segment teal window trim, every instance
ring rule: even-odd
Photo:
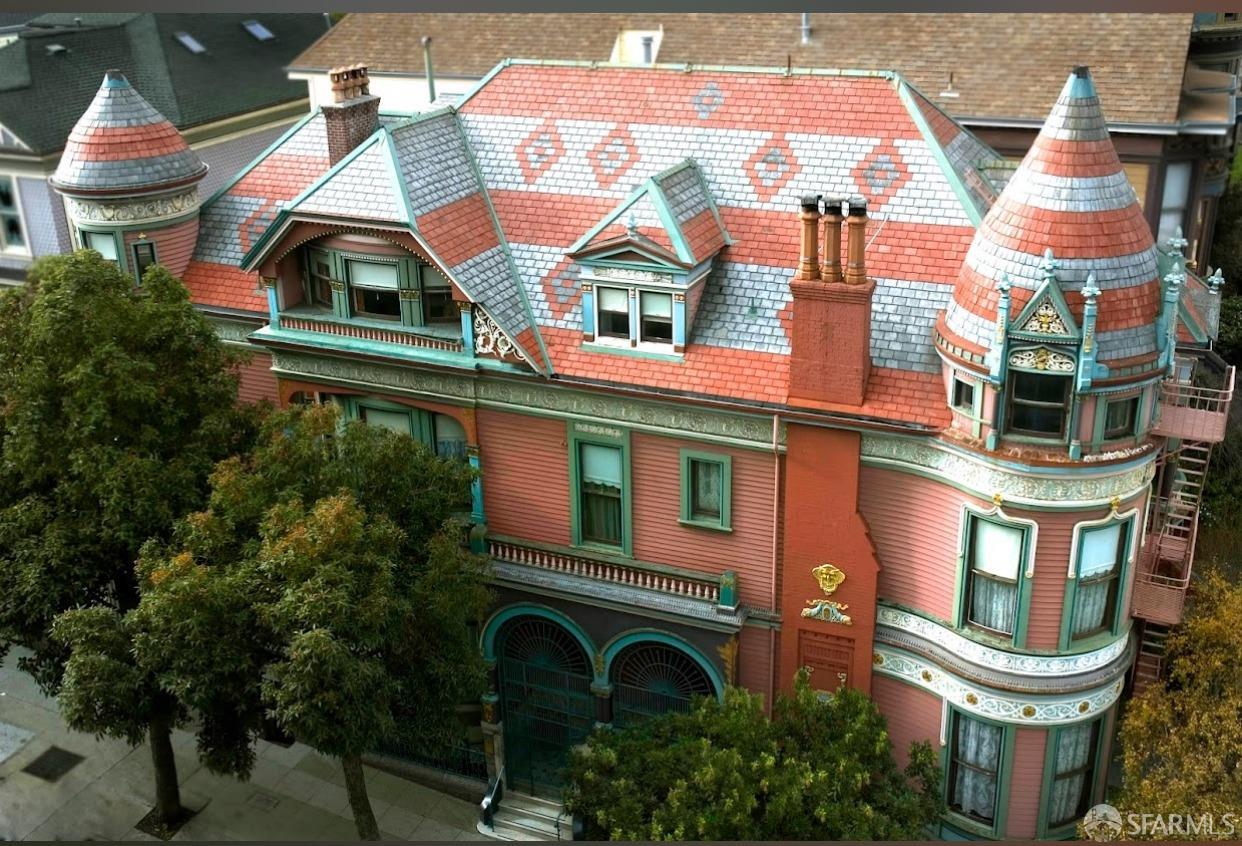
[[[945,816],[947,823],[965,833],[987,838],[1005,838],[1009,793],[1017,726],[993,720],[960,709],[948,703],[946,709],[945,744],[942,750],[942,797],[945,804]],[[993,726],[1001,729],[1001,747],[997,772],[993,823],[989,825],[953,810],[950,805],[953,786],[953,755],[957,729],[962,718]]]
[[[1057,752],[1061,733],[1070,728],[1076,728],[1085,724],[1096,726],[1092,766],[1088,778],[1089,794],[1085,805],[1089,808],[1100,798],[1102,774],[1107,771],[1107,766],[1101,767],[1110,723],[1108,713],[1094,719],[1048,729],[1046,736],[1045,756],[1037,821],[1037,839],[1071,839],[1075,837],[1078,819],[1054,827],[1049,817],[1051,810],[1051,796],[1057,768]]]
[[[588,304],[591,309],[589,315],[584,312],[583,323],[584,340],[593,345],[592,349],[610,352],[638,352],[680,361],[687,341],[687,312],[684,288],[636,285],[626,280],[594,279],[583,283],[592,286],[591,297],[584,297],[584,309]],[[642,325],[644,309],[644,295],[669,295],[671,302],[671,338],[667,341],[645,340]],[[625,292],[627,297],[629,326],[627,338],[601,332],[601,320],[602,300],[601,289],[612,289]]]
[[[1071,554],[1072,577],[1067,573],[1064,593],[1059,642],[1059,648],[1063,651],[1085,651],[1096,648],[1119,637],[1128,618],[1122,614],[1128,578],[1132,567],[1131,561],[1135,549],[1138,514],[1136,509],[1120,514],[1115,512],[1103,519],[1079,523],[1074,527]],[[1075,607],[1079,600],[1078,581],[1083,549],[1083,536],[1085,532],[1104,528],[1117,523],[1121,524],[1120,556],[1113,599],[1112,620],[1102,631],[1087,637],[1076,638],[1071,634]]]
[[[328,249],[310,244],[300,251],[300,270],[303,286],[303,300],[310,307],[321,299],[313,289],[322,274],[312,273],[312,261],[325,259],[330,269],[330,281],[337,283],[332,287],[330,312],[335,317],[346,320],[367,321],[381,327],[386,324],[410,328],[422,328],[429,324],[424,311],[423,295],[429,287],[437,291],[444,290],[442,285],[428,285],[424,274],[433,270],[448,281],[448,276],[436,268],[413,256],[372,255],[351,251]],[[397,270],[397,295],[399,299],[399,316],[392,320],[357,312],[353,300],[355,287],[350,278],[350,262],[368,262],[378,264],[395,265]],[[439,321],[437,325],[460,325],[460,319],[455,311],[451,320]],[[451,280],[447,290],[452,291]]]
[[[1033,521],[1009,518],[997,508],[987,512],[964,506],[958,550],[958,570],[955,589],[953,626],[966,636],[991,646],[1023,648],[1026,642],[1032,589],[1031,580],[1031,564],[1035,550],[1037,524]],[[967,623],[967,619],[973,558],[972,540],[974,522],[979,519],[1023,531],[1016,588],[1014,631],[1009,637]]]
[[[391,413],[404,413],[408,415],[409,433],[413,438],[434,451],[435,445],[434,420],[433,414],[427,410],[373,398],[348,396],[339,398],[345,408],[345,417],[348,422],[365,421],[365,413],[368,409]]]
[[[732,532],[731,517],[732,456],[726,454],[706,452],[690,449],[680,449],[680,523],[689,526],[724,532]],[[692,464],[696,462],[717,464],[720,468],[720,516],[717,521],[694,516],[692,507],[693,481]]]
[[[1097,410],[1093,435],[1095,442],[1130,440],[1136,437],[1141,424],[1143,408],[1142,397],[1142,392],[1116,397],[1102,395],[1097,398]],[[1134,403],[1134,408],[1128,427],[1121,434],[1110,434],[1107,429],[1107,418],[1111,408],[1122,403]]]
[[[579,423],[571,421],[567,423],[569,431],[567,440],[569,451],[570,488],[571,540],[573,546],[604,551],[632,558],[633,519],[632,514],[632,487],[629,431],[618,427]],[[617,546],[586,541],[583,536],[581,447],[584,443],[619,448],[621,452],[622,481],[621,500],[621,546]]]
[[[79,239],[84,249],[93,249],[88,242],[87,233],[105,235],[110,235],[113,241],[117,267],[124,273],[130,273],[130,267],[128,262],[122,233],[116,229],[101,227],[79,226]]]
[[[1079,363],[1076,357],[1062,350],[1044,347],[1050,351],[1074,360],[1076,370],[1067,372],[1042,370],[1010,364],[1006,369],[1003,403],[1004,413],[1004,436],[1016,442],[1068,444],[1073,437],[1073,430],[1077,417],[1075,413],[1077,396],[1074,390],[1075,374]],[[1015,398],[1015,383],[1018,375],[1064,379],[1061,424],[1061,433],[1054,434],[1016,428],[1014,424],[1015,402],[1020,405],[1039,405],[1035,400],[1019,400]],[[1040,346],[1016,348],[1010,351],[1010,355],[1030,350],[1039,350]],[[1045,408],[1053,404],[1045,402]]]

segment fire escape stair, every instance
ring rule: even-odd
[[[1170,627],[1154,623],[1147,623],[1143,627],[1133,678],[1133,694],[1138,695],[1151,686],[1159,683],[1163,674],[1166,649],[1166,642]]]

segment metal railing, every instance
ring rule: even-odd
[[[503,798],[504,790],[504,769],[503,766],[497,774],[489,783],[487,792],[480,803],[480,817],[483,825],[489,828],[494,828],[494,817]]]
[[[486,756],[482,750],[471,747],[465,743],[445,744],[430,746],[416,745],[390,741],[379,749],[379,753],[394,759],[409,761],[436,770],[484,782],[487,780]]]
[[[1161,385],[1161,401],[1169,406],[1218,413],[1227,413],[1231,402],[1235,384],[1235,367],[1228,366],[1224,374],[1222,387],[1218,388],[1205,386],[1191,382],[1167,380]]]
[[[719,604],[721,599],[721,576],[673,572],[646,568],[636,564],[622,564],[531,546],[489,537],[488,548],[490,556],[499,560],[566,574],[672,594],[693,599],[699,599]]]

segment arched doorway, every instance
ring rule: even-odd
[[[551,619],[533,615],[517,617],[505,623],[497,636],[497,664],[501,712],[504,723],[505,767],[509,789],[536,795],[559,796],[570,747],[585,740],[595,722],[595,704],[590,689],[593,675],[589,657],[576,638],[564,627]]]
[[[687,711],[694,696],[717,696],[715,687],[704,668],[687,653],[673,646],[658,641],[640,641],[623,648],[612,661],[610,675],[613,691],[613,723],[620,728],[671,711]]]

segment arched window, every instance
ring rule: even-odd
[[[699,663],[683,651],[667,644],[653,641],[641,641],[625,648],[613,660],[610,674],[614,689],[614,722],[618,725],[630,724],[667,712],[688,710],[695,696],[714,696],[716,692],[710,679]]]

